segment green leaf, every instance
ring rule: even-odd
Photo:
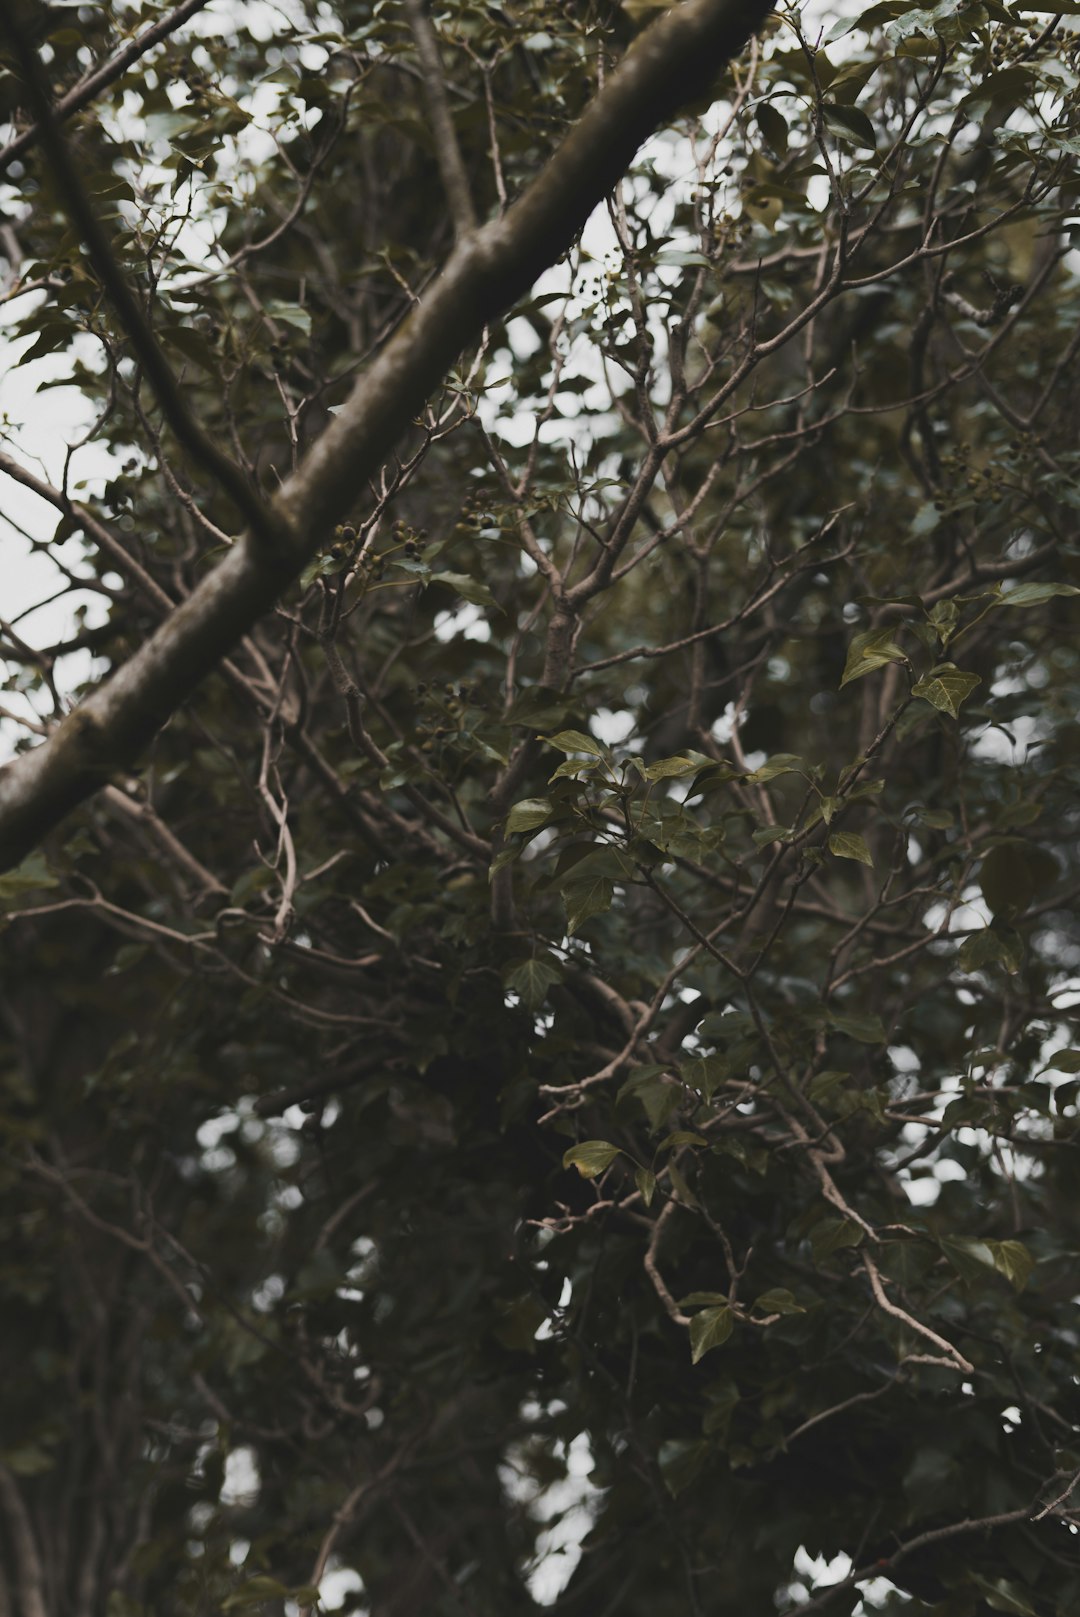
[[[629,1099],[638,1099],[646,1114],[651,1128],[656,1131],[663,1126],[680,1104],[683,1097],[681,1085],[667,1077],[669,1068],[656,1064],[647,1064],[634,1070],[620,1089],[616,1098],[617,1110]]]
[[[689,1328],[693,1364],[697,1364],[706,1353],[724,1344],[731,1336],[734,1326],[734,1315],[726,1302],[723,1306],[707,1308],[691,1320]]]
[[[268,1601],[285,1599],[290,1595],[288,1587],[270,1576],[260,1575],[248,1580],[238,1589],[224,1599],[221,1604],[221,1610],[228,1611],[258,1605]]]
[[[840,688],[851,682],[892,662],[905,660],[905,653],[893,638],[893,630],[888,628],[865,631],[855,636],[849,648]]]
[[[1010,1283],[1018,1293],[1023,1290],[1035,1266],[1035,1260],[1024,1244],[1014,1238],[1000,1241],[988,1240],[986,1244],[992,1255],[994,1266]]]
[[[782,839],[790,834],[790,828],[779,825],[774,825],[761,828],[752,832],[752,839],[756,846],[761,847],[767,846]]]
[[[792,1292],[785,1288],[774,1288],[760,1295],[753,1305],[753,1310],[768,1314],[795,1315],[805,1313],[805,1308],[797,1302]]]
[[[508,834],[521,833],[537,829],[550,821],[555,807],[549,799],[539,798],[521,800],[511,808],[506,821],[506,830]]]
[[[58,880],[49,869],[44,856],[40,851],[35,851],[19,864],[0,876],[0,901],[11,898],[20,898],[35,890],[58,887]]]
[[[646,1208],[650,1207],[655,1195],[657,1181],[654,1173],[644,1167],[640,1167],[635,1170],[634,1177],[636,1186],[641,1195]]]
[[[669,1161],[666,1171],[673,1190],[678,1200],[687,1207],[695,1209],[699,1206],[698,1200],[687,1183],[684,1176],[673,1161]]]
[[[541,956],[511,964],[504,970],[503,979],[506,988],[516,992],[529,1010],[535,1012],[544,1001],[551,986],[562,980],[562,970],[550,956],[546,957]]]
[[[826,102],[821,108],[826,125],[831,131],[846,143],[861,149],[876,151],[877,139],[875,129],[867,114],[856,107]]]
[[[711,1453],[711,1445],[705,1440],[684,1440],[680,1439],[664,1443],[659,1450],[659,1465],[664,1484],[673,1497],[678,1497],[696,1478]]]
[[[693,1059],[680,1064],[679,1071],[684,1083],[703,1094],[708,1100],[728,1073],[727,1059],[716,1054],[706,1057]]]
[[[959,608],[955,600],[947,599],[938,602],[933,606],[928,615],[929,620],[933,625],[943,650],[956,631],[959,617]]]
[[[983,857],[979,880],[984,899],[995,917],[1016,918],[1027,909],[1038,892],[1052,884],[1059,874],[1057,862],[1053,854],[1031,842],[1009,840],[997,844]]]
[[[1080,1049],[1072,1048],[1062,1048],[1051,1055],[1042,1071],[1054,1071],[1069,1074],[1080,1073]]]
[[[203,335],[195,328],[188,326],[172,326],[161,329],[160,336],[165,346],[174,349],[212,375],[217,375],[219,370],[217,356]]]
[[[562,1164],[564,1169],[574,1166],[583,1178],[592,1179],[603,1173],[620,1153],[620,1148],[602,1140],[588,1140],[571,1147],[564,1153]]]
[[[760,104],[755,111],[756,120],[764,138],[768,144],[777,155],[782,157],[787,152],[789,130],[787,121],[778,110],[767,101]]]
[[[728,1294],[724,1292],[705,1290],[696,1290],[678,1300],[678,1307],[682,1308],[698,1306],[728,1306]]]
[[[821,1264],[837,1250],[859,1246],[864,1238],[865,1231],[852,1220],[828,1218],[815,1225],[810,1235],[812,1253],[815,1264]]]
[[[33,1441],[8,1450],[0,1451],[0,1458],[16,1475],[28,1477],[44,1474],[54,1468],[56,1460],[45,1448]]]
[[[1022,939],[1013,931],[990,927],[973,934],[965,940],[958,953],[957,960],[962,970],[969,972],[981,969],[988,965],[1000,964],[1011,974],[1015,974],[1022,964],[1024,948]]]
[[[1059,583],[1029,583],[1016,586],[1000,594],[997,604],[1003,607],[1017,608],[1037,605],[1055,597],[1080,595],[1080,587]]]
[[[546,736],[542,738],[547,744],[567,754],[584,753],[592,757],[600,759],[610,755],[609,750],[587,733],[573,729],[567,729],[550,736]]]
[[[948,810],[927,808],[921,804],[909,811],[919,823],[933,829],[951,829],[955,823],[955,815]]]
[[[497,607],[497,603],[488,586],[467,575],[454,572],[439,572],[431,574],[430,583],[443,583],[463,599],[473,604],[492,607]]]
[[[837,857],[857,861],[872,867],[873,859],[868,846],[862,836],[847,832],[837,832],[830,835],[828,839],[829,850]]]
[[[801,756],[784,753],[778,753],[769,758],[766,763],[746,777],[749,782],[763,783],[782,775],[793,773],[807,774],[807,764]]]
[[[808,1094],[815,1106],[827,1106],[834,1107],[843,1103],[847,1084],[851,1075],[847,1070],[827,1069],[816,1075],[809,1087]]]
[[[833,1028],[860,1042],[871,1044],[885,1043],[887,1037],[885,1029],[880,1017],[873,1013],[840,1013],[830,1011],[827,1019]]]
[[[707,1146],[710,1142],[702,1135],[693,1131],[685,1130],[677,1130],[667,1136],[657,1144],[656,1150],[664,1150],[690,1144]]]
[[[614,884],[610,878],[598,876],[585,881],[568,884],[563,891],[563,900],[566,908],[568,933],[572,935],[578,932],[587,919],[610,909],[614,892]]]
[[[982,101],[1005,100],[1012,106],[1021,103],[1037,84],[1036,76],[1030,68],[1018,65],[1012,65],[987,74],[980,84],[967,93],[957,105],[963,107]]]
[[[958,719],[961,705],[981,683],[980,676],[961,670],[951,663],[946,662],[938,665],[912,687],[912,694],[927,701],[938,710]]]
[[[644,778],[648,781],[653,782],[661,779],[681,777],[698,772],[706,760],[700,756],[694,757],[680,755],[655,761],[644,769]]]
[[[987,1270],[995,1267],[994,1256],[987,1243],[975,1239],[951,1236],[941,1236],[939,1245],[953,1268],[967,1282],[976,1282],[984,1278]]]

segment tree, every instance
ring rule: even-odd
[[[1080,289],[1070,235],[1080,146],[1073,13],[887,0],[826,28],[737,3],[383,6],[343,0],[221,10],[29,5],[5,13],[3,233],[10,332],[87,401],[87,443],[45,476],[9,422],[0,470],[53,511],[49,555],[67,616],[0,624],[9,761],[0,773],[4,1385],[0,1393],[0,1612],[25,1617],[317,1610],[403,1614],[917,1612],[1065,1617],[1080,1603],[1080,1405],[1076,1377],[1077,925],[1077,371]]]

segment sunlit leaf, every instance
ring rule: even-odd
[[[592,1179],[603,1173],[620,1153],[620,1148],[601,1140],[589,1140],[570,1147],[563,1155],[562,1164],[564,1169],[573,1166],[583,1178]]]

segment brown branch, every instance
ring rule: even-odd
[[[912,1554],[928,1544],[977,1532],[986,1532],[996,1527],[1005,1526],[1030,1518],[1031,1506],[1026,1506],[983,1518],[967,1519],[923,1532],[906,1542],[890,1557],[856,1569],[812,1599],[796,1609],[803,1614],[823,1609],[834,1597],[858,1583],[874,1577],[886,1576]]]
[[[884,1312],[897,1319],[941,1349],[946,1356],[945,1360],[938,1359],[930,1362],[945,1363],[971,1374],[975,1368],[954,1346],[927,1326],[917,1320],[905,1310],[890,1301],[885,1292],[881,1277],[874,1260],[865,1251],[861,1256],[877,1304]]]
[[[477,222],[468,180],[450,109],[437,38],[425,0],[404,0],[404,9],[416,46],[422,72],[422,80],[441,178],[454,222],[456,238],[461,241],[475,231]]]
[[[205,867],[175,835],[167,824],[159,817],[150,803],[117,787],[107,786],[103,795],[111,807],[127,819],[144,828],[164,850],[174,863],[196,882],[200,895],[205,892],[227,897],[229,890],[212,872]]]
[[[48,1617],[45,1598],[44,1573],[29,1514],[15,1478],[7,1466],[0,1462],[0,1509],[7,1520],[8,1532],[14,1555],[19,1617]]]
[[[264,502],[242,471],[197,424],[189,409],[180,386],[115,257],[105,231],[81,182],[53,109],[42,63],[12,10],[3,17],[3,29],[17,59],[38,120],[41,139],[73,223],[169,425],[179,442],[219,485],[243,517],[255,537],[273,553],[292,551],[292,537],[285,512]]]
[[[275,498],[272,511],[281,546],[261,546],[246,535],[127,663],[65,720],[49,741],[16,759],[0,772],[0,870],[14,865],[75,806],[102,786],[118,768],[130,767],[155,733],[273,603],[340,521],[394,444],[406,433],[462,348],[567,251],[598,201],[612,188],[646,138],[685,104],[709,91],[718,72],[769,14],[768,0],[685,0],[644,30],[548,163],[508,212],[460,243],[440,276],[357,383],[352,395]]]
[[[155,45],[170,35],[194,14],[205,8],[209,0],[183,0],[180,4],[129,42],[104,63],[89,72],[53,106],[52,115],[56,123],[67,121],[111,84]],[[42,137],[41,121],[34,123],[0,151],[0,175]]]

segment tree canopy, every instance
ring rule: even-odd
[[[0,493],[34,497],[25,538],[46,572],[40,601],[0,623],[0,1230],[0,1617],[166,1617],[217,1612],[704,1617],[806,1613],[1072,1617],[1080,1607],[1078,831],[1078,545],[1080,4],[886,0],[838,15],[740,0],[513,0],[19,4],[0,17],[0,296],[15,363],[83,401],[78,441],[44,444],[4,417]]]

